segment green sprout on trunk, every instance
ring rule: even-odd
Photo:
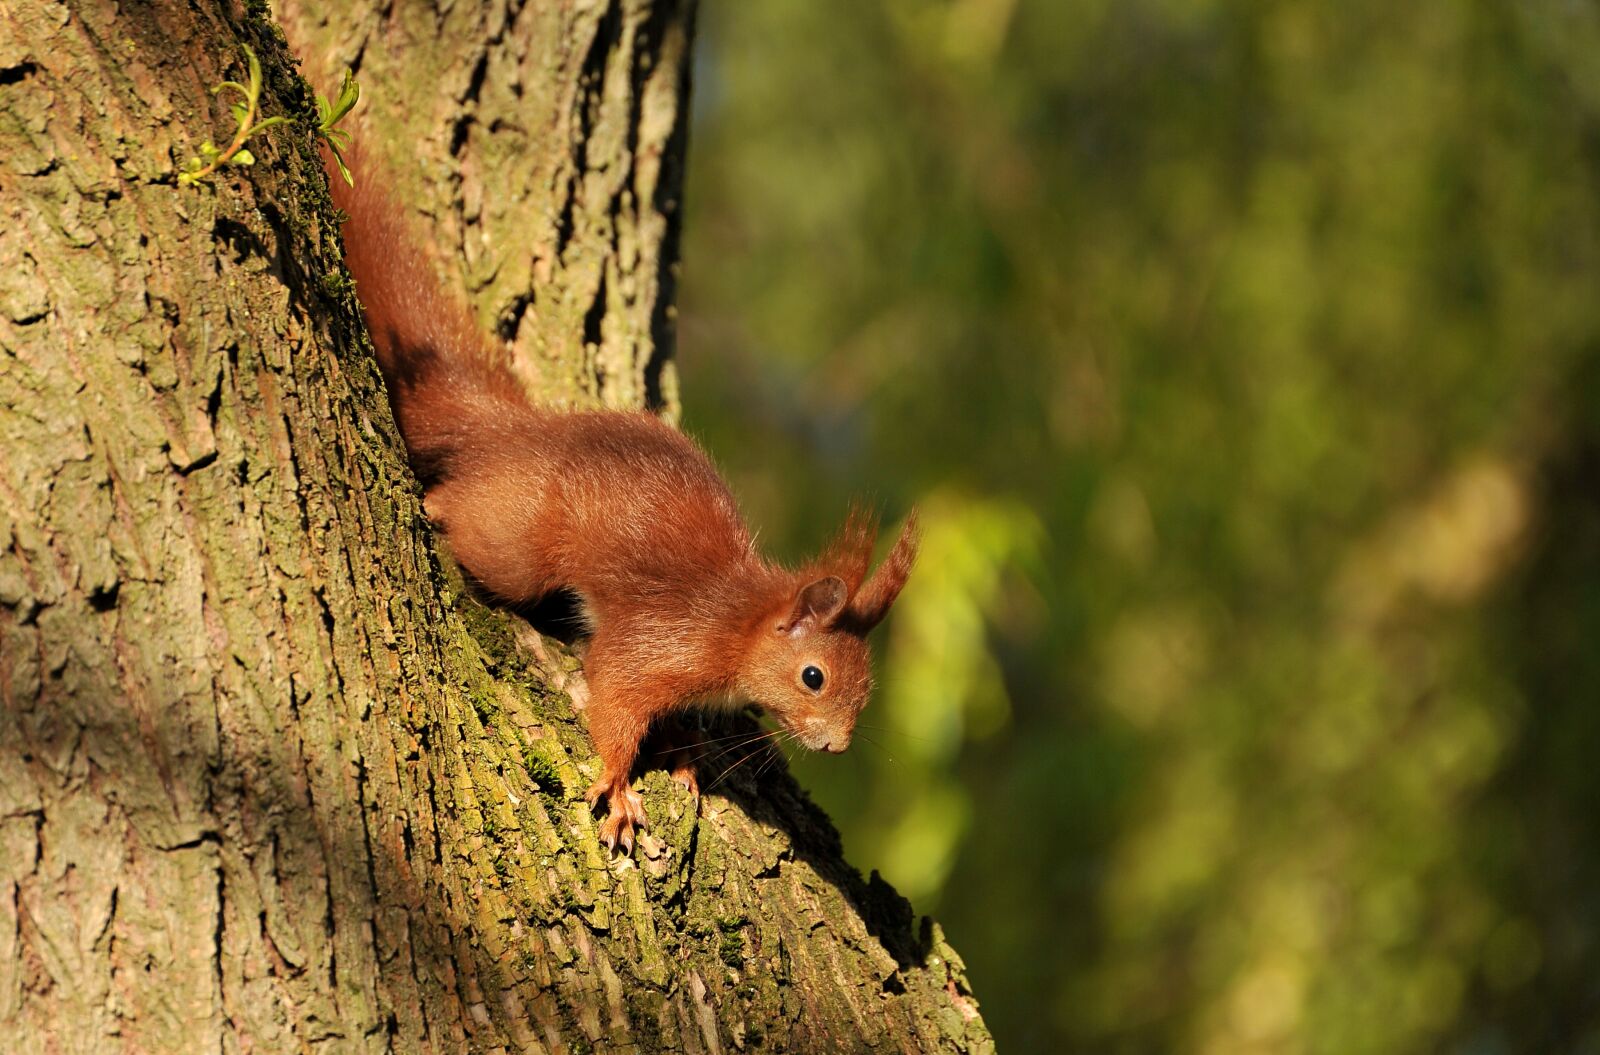
[[[230,107],[236,122],[236,133],[227,147],[219,149],[210,139],[201,144],[199,156],[190,158],[177,178],[180,185],[196,185],[224,166],[249,166],[255,163],[254,154],[244,146],[251,137],[274,126],[289,123],[289,117],[277,116],[258,119],[262,80],[261,65],[250,45],[241,45],[247,60],[248,84],[227,80],[212,89],[213,95],[229,89],[242,96],[242,100],[233,102]],[[353,186],[353,178],[344,161],[343,150],[348,146],[349,132],[335,127],[359,101],[359,86],[347,68],[336,101],[331,102],[318,95],[319,123],[314,131],[326,144],[341,174],[347,183]]]
[[[347,130],[336,128],[337,123],[353,109],[359,99],[360,91],[351,71],[347,68],[344,74],[337,100],[332,103],[318,94],[317,101],[320,117],[317,133],[326,144],[343,178],[348,185],[353,186],[353,179],[343,157],[343,149],[348,146],[350,134]]]

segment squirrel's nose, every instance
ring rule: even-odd
[[[842,753],[847,749],[849,742],[849,738],[837,738],[829,741],[823,745],[823,750],[829,753]]]

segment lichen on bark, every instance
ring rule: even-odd
[[[256,150],[258,164],[201,188],[177,188],[175,169],[228,119],[210,94],[248,41],[262,57],[273,112],[300,113],[309,102],[275,26],[261,13],[157,3],[134,9],[12,0],[0,16],[0,540],[0,1033],[25,1052],[983,1050],[990,1046],[959,962],[934,925],[844,863],[834,831],[780,767],[756,781],[739,772],[697,805],[658,771],[642,780],[654,824],[633,860],[602,855],[581,791],[597,772],[583,727],[581,671],[572,656],[515,618],[469,599],[429,532],[341,271],[335,224],[309,134],[284,129]],[[418,162],[401,183],[440,248],[440,274],[467,294],[545,396],[670,409],[670,304],[690,10],[681,4],[351,6],[331,30],[304,4],[300,38],[362,56],[360,76]]]

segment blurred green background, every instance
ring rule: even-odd
[[[896,517],[920,502],[927,530],[921,564],[880,644],[880,692],[849,755],[796,762],[862,868],[876,868],[948,929],[1004,1052],[1600,1052],[1600,8],[1588,0],[1435,3],[1159,0],[711,0],[703,6],[685,251],[681,349],[687,424],[720,459],[772,549],[795,558],[817,547],[859,492]]]

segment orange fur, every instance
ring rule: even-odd
[[[443,294],[409,232],[404,218],[368,165],[352,156],[356,190],[331,173],[335,202],[351,217],[343,230],[346,252],[398,423],[425,492],[428,517],[444,531],[461,566],[485,591],[506,602],[526,602],[565,587],[579,594],[593,627],[586,662],[591,736],[604,768],[588,795],[609,805],[601,837],[631,849],[634,828],[645,823],[643,806],[628,784],[643,739],[657,718],[708,699],[742,698],[760,704],[807,748],[843,751],[872,689],[866,634],[883,618],[910,573],[918,541],[914,514],[881,568],[867,577],[877,524],[858,508],[828,551],[798,572],[762,559],[724,481],[705,454],[688,438],[649,414],[611,411],[563,412],[534,405],[461,305]],[[811,666],[824,678],[819,689],[804,684]]]

